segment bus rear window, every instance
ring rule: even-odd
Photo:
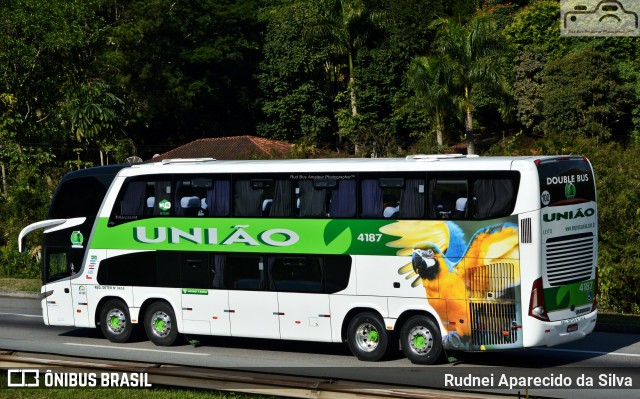
[[[559,206],[587,202],[596,200],[594,177],[593,172],[589,163],[586,159],[580,158],[560,158],[541,161],[538,165],[538,169],[540,184],[540,195],[541,207]]]

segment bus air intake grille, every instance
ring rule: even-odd
[[[472,300],[515,300],[515,288],[519,283],[516,272],[514,263],[495,263],[493,264],[485,265],[469,268],[467,270],[468,288],[469,286],[468,297]]]
[[[472,342],[473,346],[492,345],[507,345],[515,343],[518,339],[518,325],[516,315],[516,304],[512,303],[470,303],[471,326]]]
[[[546,275],[549,285],[553,286],[557,286],[593,279],[595,254],[595,238],[593,233],[583,233],[578,234],[551,238],[546,241],[545,246],[545,255]]]
[[[521,230],[521,243],[525,244],[526,243],[532,243],[532,235],[531,218],[525,218],[521,220],[521,227],[520,232]]]

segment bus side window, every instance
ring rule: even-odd
[[[120,196],[112,212],[112,221],[120,219],[127,221],[132,220],[131,216],[141,217],[142,216],[169,216],[172,214],[173,200],[171,193],[171,179],[168,177],[159,177],[154,176],[154,180],[141,178],[131,179],[124,183]],[[120,218],[124,216],[130,218]]]
[[[234,197],[235,201],[234,212],[234,216],[243,217],[257,217],[262,216],[263,206],[263,192],[264,190],[262,186],[252,185],[252,180],[240,180],[235,182],[235,186]]]
[[[324,260],[325,286],[325,292],[328,294],[332,294],[344,290],[348,285],[351,272],[352,259],[350,255],[325,255]]]
[[[510,215],[515,204],[515,180],[507,178],[495,178],[491,179],[476,179],[473,185],[474,195],[474,219],[484,219],[502,217]]]
[[[273,290],[281,292],[320,293],[324,291],[323,284],[322,256],[316,255],[297,256],[287,255],[273,256],[269,258],[269,272],[271,283],[270,285]]]
[[[247,254],[227,254],[224,269],[224,284],[225,288],[235,290],[260,290],[263,286],[264,264],[263,257],[259,255]]]
[[[397,217],[401,219],[420,219],[424,217],[425,191],[425,184],[424,179],[405,179],[404,187],[401,192]]]
[[[429,217],[432,219],[451,219],[453,218],[464,219],[466,214],[466,208],[464,214],[456,213],[456,204],[461,205],[463,201],[457,201],[461,198],[468,198],[468,181],[465,179],[432,179],[429,183]]]
[[[288,217],[292,216],[293,209],[292,196],[292,185],[290,179],[278,179],[274,181],[273,196],[269,211],[267,215],[271,217]]]
[[[230,180],[216,180],[214,183],[214,189],[207,192],[206,204],[209,216],[229,216],[230,210],[230,203],[231,199],[230,190]]]
[[[366,218],[379,218],[383,216],[383,190],[380,188],[379,179],[365,179],[361,181],[361,190],[360,194],[361,200],[361,217]]]
[[[68,254],[67,250],[64,248],[50,248],[45,248],[45,282],[51,282],[71,275]]]
[[[299,193],[299,199],[300,203],[299,208],[299,216],[303,217],[327,218],[326,202],[327,196],[327,188],[325,184],[315,184],[314,180],[307,179],[309,180],[301,180],[298,187]]]
[[[348,218],[355,217],[356,213],[356,183],[355,179],[342,179],[337,182],[337,185],[332,190],[329,207],[329,218]]]

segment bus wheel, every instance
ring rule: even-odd
[[[105,337],[110,341],[116,343],[125,343],[130,337],[133,330],[128,308],[122,300],[117,299],[113,299],[106,302],[102,308],[100,314],[100,327]]]
[[[351,351],[359,360],[368,361],[377,361],[381,359],[386,355],[389,344],[389,336],[385,328],[383,323],[377,315],[368,312],[359,314],[352,319],[349,324],[347,330],[347,342]]]
[[[400,332],[400,342],[402,350],[406,357],[413,363],[426,365],[435,363],[441,358],[443,351],[442,340],[439,328],[431,318],[420,315],[409,318],[403,325]]]
[[[175,315],[171,307],[166,302],[154,302],[147,310],[145,314],[144,323],[145,330],[148,337],[155,345],[162,346],[169,346],[173,344],[177,337],[178,333]]]

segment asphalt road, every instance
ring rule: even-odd
[[[509,383],[520,383],[524,379],[536,376],[547,379],[540,383],[530,379],[524,382],[530,387],[543,384],[551,387],[543,389],[531,388],[528,395],[562,398],[600,398],[604,397],[629,398],[640,398],[640,334],[594,333],[582,340],[557,347],[498,352],[465,354],[458,362],[434,366],[415,366],[399,354],[393,359],[376,363],[359,362],[344,345],[271,340],[218,337],[193,337],[201,342],[195,347],[183,341],[172,347],[156,347],[141,334],[128,344],[112,344],[103,337],[99,329],[45,326],[42,321],[39,299],[0,297],[0,349],[7,350],[40,352],[73,356],[216,368],[230,368],[331,378],[378,382],[426,387],[458,388],[525,395],[525,390],[520,386],[509,388]],[[578,388],[579,381],[587,386]],[[634,384],[632,388],[626,387],[628,383]]]

